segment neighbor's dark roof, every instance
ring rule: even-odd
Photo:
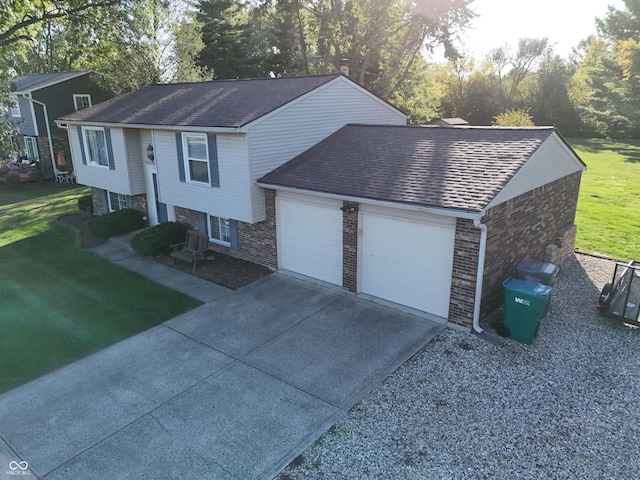
[[[11,83],[15,84],[17,92],[28,92],[36,90],[43,87],[58,83],[86,74],[91,72],[80,72],[76,71],[74,72],[59,72],[35,75],[19,77],[10,81]]]
[[[259,183],[354,197],[440,208],[478,212],[484,209],[539,147],[556,130],[552,127],[512,128],[494,127],[381,126],[348,125],[326,139],[260,179]]]
[[[61,118],[62,121],[77,121],[107,123],[172,126],[227,127],[241,127],[317,88],[340,76],[340,74],[315,76],[225,80],[206,82],[150,85],[141,89],[76,112]]]

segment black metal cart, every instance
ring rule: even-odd
[[[601,292],[598,304],[598,310],[611,317],[633,325],[640,326],[639,316],[640,312],[640,263],[633,260],[627,264],[623,263],[616,263],[614,272],[612,282],[606,284]]]

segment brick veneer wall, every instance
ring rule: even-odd
[[[478,258],[480,239],[480,230],[475,227],[472,220],[464,219],[457,219],[454,246],[454,252],[448,322],[467,327],[471,327],[473,318]]]
[[[106,201],[106,192],[105,190],[92,187],[91,192],[95,215],[100,215],[108,213],[108,205]],[[137,195],[131,196],[131,208],[132,208],[140,212],[144,215],[148,215],[147,208],[146,194]]]
[[[345,201],[343,204],[343,280],[343,287],[352,292],[357,292],[357,276],[358,252],[357,248],[358,238],[358,210],[359,204],[354,202]]]
[[[253,224],[237,221],[238,235],[238,250],[210,242],[210,249],[216,251],[263,265],[273,269],[277,269],[277,256],[275,210],[275,190],[265,189],[266,220]],[[175,207],[176,222],[182,223],[195,230],[199,229],[199,212],[179,207]]]
[[[490,209],[483,219],[488,231],[484,276],[482,309],[484,313],[500,305],[503,297],[501,283],[510,276],[515,276],[514,264],[519,260],[524,259],[543,262],[547,245],[556,243],[557,234],[565,227],[571,232],[575,216],[581,177],[581,171],[538,188]],[[557,260],[561,261],[573,252],[574,236],[564,240],[563,251],[565,255]]]

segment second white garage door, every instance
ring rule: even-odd
[[[403,218],[397,216],[363,212],[361,218],[360,291],[378,297],[444,318],[448,317],[452,275],[455,232],[455,220],[446,218],[429,220],[431,216]]]
[[[292,271],[337,285],[342,285],[342,244],[343,240],[342,229],[342,202],[322,199],[316,199],[294,195],[284,196],[279,195],[276,199],[277,238],[278,246],[278,264],[280,268]]]

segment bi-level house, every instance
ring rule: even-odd
[[[585,165],[553,127],[511,128],[460,126],[411,126],[403,113],[339,74],[291,78],[234,80],[184,84],[153,85],[59,119],[68,131],[78,182],[92,187],[95,210],[100,213],[131,207],[146,212],[151,225],[172,219],[208,235],[212,248],[277,269],[285,270],[344,288],[356,294],[411,309],[430,319],[478,331],[481,309],[489,310],[499,302],[502,281],[513,272],[513,263],[521,259],[541,260],[548,254],[557,263],[572,253],[576,229],[574,221],[581,175]]]
[[[147,212],[150,225],[169,220],[183,222],[209,235],[212,243],[232,252],[237,256],[272,265],[273,259],[261,258],[260,249],[265,240],[265,190],[256,186],[256,180],[349,123],[366,123],[407,124],[406,115],[342,75],[334,74],[306,77],[250,79],[178,84],[153,85],[63,117],[57,122],[67,128],[78,182],[92,187],[95,211],[100,213],[131,207]]]
[[[74,112],[105,100],[112,96],[97,84],[95,72],[58,72],[21,77],[11,80],[13,90],[9,96],[11,105],[6,120],[17,122],[18,133],[12,139],[17,151],[24,155],[31,162],[37,161],[49,172],[53,167],[52,158],[57,162],[59,153],[70,163],[70,152],[66,132],[55,124],[55,120],[64,115]]]

